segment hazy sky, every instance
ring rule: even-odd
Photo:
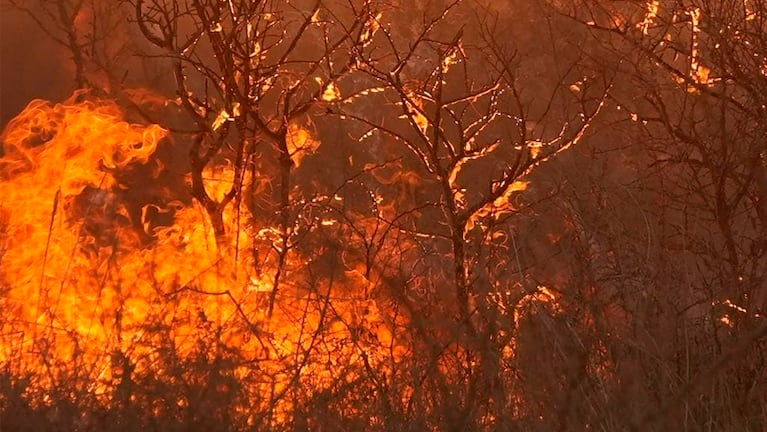
[[[56,101],[66,98],[71,93],[73,80],[69,71],[61,66],[67,58],[62,50],[25,15],[2,4],[0,8],[0,129],[4,127],[8,121],[20,112],[29,101],[35,98],[43,98]]]

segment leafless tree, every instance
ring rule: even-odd
[[[455,303],[444,310],[455,311],[460,327],[450,335],[460,352],[452,360],[450,350],[436,354],[455,368],[467,371],[463,400],[454,402],[463,409],[459,422],[471,422],[472,412],[482,406],[499,419],[508,403],[508,388],[504,388],[503,351],[518,334],[511,316],[521,302],[540,288],[524,276],[515,248],[513,221],[531,173],[582,140],[606,102],[610,79],[584,85],[574,90],[563,84],[570,76],[556,76],[558,85],[544,95],[529,96],[520,75],[524,62],[516,58],[515,47],[506,41],[500,14],[488,6],[472,11],[455,1],[441,8],[426,9],[418,23],[403,37],[403,31],[392,26],[382,26],[374,42],[387,56],[362,58],[360,69],[369,75],[371,83],[360,92],[375,98],[392,110],[381,119],[367,115],[352,103],[343,109],[342,114],[367,126],[360,142],[377,138],[400,145],[411,169],[418,173],[419,196],[409,198],[420,211],[414,230],[444,256],[440,265],[452,268],[450,278]],[[504,278],[513,273],[524,280],[516,286]],[[555,101],[564,100],[568,108],[551,109]],[[503,265],[517,269],[502,276],[498,271]],[[462,29],[449,24],[457,20],[467,23]],[[440,287],[438,297],[447,295]]]
[[[295,202],[302,198],[294,194],[293,170],[298,161],[317,141],[312,139],[308,114],[325,106],[335,98],[337,81],[350,73],[355,65],[355,52],[364,48],[366,36],[373,25],[376,5],[372,2],[302,2],[291,4],[263,1],[202,1],[170,2],[140,0],[132,2],[137,23],[143,35],[161,50],[161,55],[171,60],[178,100],[194,123],[193,132],[195,137],[190,154],[192,170],[192,195],[207,209],[217,236],[225,235],[222,212],[232,200],[241,200],[246,187],[243,180],[249,168],[263,182],[275,187],[279,230],[278,239],[271,247],[278,260],[269,306],[270,314],[286,268],[286,261],[296,239],[296,219]],[[223,157],[229,158],[234,168],[232,186],[218,200],[207,191],[203,177],[205,169]]]
[[[625,184],[643,208],[646,232],[645,275],[653,289],[647,292],[654,306],[641,314],[637,297],[621,299],[622,309],[644,322],[655,316],[659,326],[653,344],[664,339],[663,334],[675,333],[677,342],[652,348],[663,359],[652,373],[647,363],[638,368],[671,388],[680,387],[674,399],[637,405],[634,427],[670,427],[699,428],[706,417],[723,427],[735,424],[746,430],[758,430],[760,422],[751,420],[757,411],[753,392],[733,383],[734,375],[759,368],[762,345],[756,342],[764,336],[764,198],[765,194],[764,123],[764,3],[759,1],[654,1],[642,4],[591,2],[558,2],[559,11],[579,22],[595,37],[591,54],[595,68],[617,73],[616,85],[610,93],[616,121],[623,114],[626,123],[635,125],[633,134],[645,153],[637,154],[644,165],[637,167],[648,176]],[[717,411],[731,402],[746,407],[736,416]],[[719,399],[709,388],[729,388],[730,402]],[[738,356],[748,360],[732,362]]]

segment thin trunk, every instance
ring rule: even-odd
[[[278,265],[275,274],[273,288],[270,294],[268,308],[268,317],[272,316],[274,307],[282,279],[284,278],[286,271],[287,256],[289,251],[290,225],[290,201],[291,179],[291,172],[293,165],[287,144],[287,133],[281,133],[280,152],[280,211],[279,219],[280,233],[280,245],[278,249]]]

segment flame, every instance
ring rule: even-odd
[[[505,214],[512,213],[516,210],[512,201],[515,194],[527,189],[529,182],[518,180],[507,186],[497,198],[491,203],[482,207],[467,220],[466,227],[466,232],[473,230],[475,226],[480,224],[481,219],[491,217],[498,218]]]
[[[292,249],[283,269],[278,268],[277,250],[281,245],[282,229],[259,221],[243,198],[232,200],[222,213],[226,236],[215,235],[207,208],[189,198],[190,174],[168,170],[157,149],[177,144],[170,132],[155,124],[131,123],[117,104],[78,93],[60,104],[34,100],[1,134],[5,154],[0,160],[0,229],[4,234],[0,250],[0,301],[5,319],[0,321],[0,361],[21,375],[35,377],[31,390],[44,397],[76,367],[89,392],[109,404],[119,400],[121,389],[133,375],[179,379],[171,373],[194,374],[195,369],[183,365],[233,361],[232,372],[254,412],[269,412],[273,422],[288,424],[301,402],[339,384],[407,374],[404,362],[418,361],[419,345],[411,339],[409,310],[379,291],[386,278],[369,265],[369,257],[341,254],[342,271],[325,278],[313,274],[312,263],[321,260],[321,252]],[[334,234],[345,243],[374,241],[379,255],[415,262],[420,249],[405,230],[381,229],[383,221],[397,219],[398,203],[369,190],[370,208],[353,216],[353,229],[336,213],[313,214],[312,229]],[[483,305],[492,302],[516,321],[536,310],[560,311],[558,292],[539,285],[534,292],[514,301],[517,288],[498,288],[494,298],[478,299]],[[379,184],[399,188],[402,201],[413,202],[424,180],[399,162],[365,168]],[[528,188],[526,181],[497,185],[497,197],[467,220],[467,228],[514,210],[513,195]],[[202,176],[207,195],[220,203],[238,180],[234,164],[224,161],[204,168]],[[286,134],[294,164],[321,144],[309,126],[291,123]],[[451,381],[460,356],[449,354],[430,366]],[[405,380],[391,379],[404,406],[417,390]],[[319,199],[343,206],[346,198],[340,193],[301,204],[309,210]],[[508,359],[514,356],[517,341],[512,336],[502,354]],[[242,184],[258,182],[246,171]],[[279,269],[287,273],[274,291]],[[163,184],[168,176],[179,176],[177,183]],[[181,398],[177,407],[189,407],[191,402]],[[154,187],[159,198],[145,198]],[[453,343],[447,351],[461,351],[461,346]],[[273,313],[267,307],[274,298]]]
[[[19,372],[34,374],[43,393],[74,357],[84,360],[91,383],[90,390],[101,395],[113,394],[129,368],[134,373],[156,369],[163,350],[172,348],[181,359],[199,355],[201,337],[212,333],[219,345],[257,363],[261,379],[247,381],[251,395],[285,392],[299,380],[318,390],[332,385],[341,374],[350,374],[349,365],[365,362],[384,372],[410,351],[397,328],[403,325],[404,317],[392,317],[371,297],[353,293],[367,291],[372,282],[360,274],[342,279],[347,288],[334,287],[334,282],[318,282],[309,292],[290,279],[282,282],[272,318],[267,317],[265,303],[275,280],[274,260],[263,259],[253,250],[273,242],[272,227],[256,227],[244,203],[231,204],[222,215],[229,234],[225,239],[216,238],[203,207],[170,191],[156,203],[131,202],[127,193],[133,184],[129,176],[142,172],[148,184],[158,181],[165,168],[155,155],[159,146],[171,145],[168,131],[157,125],[129,123],[115,102],[93,99],[80,92],[61,104],[35,100],[2,132],[4,155],[0,160],[0,229],[5,233],[0,248],[0,285],[10,287],[0,293],[0,304],[7,318],[0,323],[0,362],[15,365]],[[203,176],[208,195],[220,201],[235,180],[232,165],[207,166]],[[288,133],[294,162],[320,144],[307,129],[292,124]],[[292,404],[286,397],[272,407],[277,418],[287,416]],[[312,259],[296,253],[287,265],[299,272]],[[253,369],[245,365],[236,369],[241,377],[253,375]],[[165,215],[165,223],[150,220],[153,213]],[[335,228],[323,220],[319,227]]]
[[[413,89],[409,89],[404,96],[402,104],[406,113],[401,115],[399,118],[409,120],[417,127],[421,134],[426,135],[429,127],[429,120],[424,114],[424,105],[423,98]]]
[[[290,123],[288,127],[287,136],[287,143],[290,156],[296,166],[300,166],[302,160],[306,155],[316,151],[320,144],[320,142],[314,138],[310,130],[295,123]]]
[[[167,132],[157,125],[136,125],[123,121],[121,112],[113,103],[99,101],[77,102],[83,95],[78,93],[68,101],[55,105],[39,100],[32,101],[20,116],[12,121],[2,136],[5,156],[0,162],[3,174],[0,183],[3,195],[0,205],[5,231],[0,278],[11,286],[2,300],[5,311],[14,311],[13,331],[26,335],[21,340],[23,351],[42,350],[42,339],[52,340],[60,328],[82,336],[76,343],[61,342],[55,349],[61,355],[80,346],[106,346],[116,335],[109,330],[120,322],[141,321],[147,314],[149,305],[142,299],[120,290],[121,280],[129,269],[110,273],[116,256],[129,249],[138,250],[141,241],[137,231],[133,230],[130,212],[117,198],[122,185],[118,172],[131,166],[145,164]],[[13,354],[9,345],[3,344],[0,361],[9,361]],[[110,311],[104,306],[118,302],[122,305]],[[116,290],[105,290],[104,285],[116,283]],[[94,361],[100,353],[92,352],[86,355]],[[110,320],[110,325],[96,325]],[[142,262],[137,258],[133,264]]]
[[[758,15],[757,11],[752,4],[752,0],[743,0],[743,2],[745,13],[745,17],[746,21],[752,21],[756,19],[757,19]]]
[[[341,94],[338,86],[332,81],[325,85],[323,92],[320,99],[326,102],[331,102],[336,101],[341,99]]]
[[[659,12],[660,7],[660,3],[658,0],[654,0],[646,3],[647,9],[645,17],[642,22],[637,24],[637,28],[641,29],[643,34],[648,35],[650,26],[654,24],[654,21],[657,17]]]
[[[700,8],[693,8],[688,13],[691,19],[692,30],[691,41],[690,68],[690,76],[693,82],[703,85],[711,85],[716,81],[710,77],[711,69],[701,64],[700,38],[701,28],[701,12]],[[697,89],[692,87],[687,90],[692,93],[697,93]]]

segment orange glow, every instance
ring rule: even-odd
[[[3,321],[0,361],[51,379],[74,357],[82,355],[92,380],[92,391],[105,396],[113,393],[128,363],[137,371],[155,368],[160,355],[157,347],[169,344],[183,357],[197,353],[202,335],[212,331],[220,345],[237,351],[240,357],[258,362],[263,379],[247,381],[252,394],[284,393],[298,378],[318,390],[344,376],[352,380],[347,368],[363,359],[384,372],[409,352],[396,328],[404,324],[402,316],[393,318],[379,309],[374,300],[351,294],[337,298],[341,292],[362,292],[370,282],[361,274],[344,279],[345,289],[321,282],[310,291],[283,280],[273,316],[267,320],[265,304],[274,280],[273,262],[258,262],[251,252],[256,241],[268,241],[272,227],[254,228],[248,218],[240,216],[248,210],[231,204],[222,216],[229,236],[217,240],[202,206],[182,203],[168,190],[167,205],[145,204],[137,213],[122,194],[130,187],[124,178],[138,167],[148,168],[150,184],[165,167],[153,157],[158,146],[169,145],[168,132],[159,126],[126,123],[119,107],[110,101],[92,100],[80,93],[59,104],[35,100],[2,133],[5,155],[0,161],[0,222],[4,231],[0,282],[10,287],[0,299],[4,313],[14,318]],[[221,200],[235,177],[231,165],[208,167],[203,173],[206,190],[213,199]],[[290,127],[290,139],[295,158],[319,145],[304,128]],[[173,215],[173,224],[154,226],[149,219],[150,211]],[[289,266],[300,268],[310,259],[293,253]],[[291,406],[287,399],[275,408],[277,418]],[[253,370],[244,366],[238,369],[243,377]],[[47,378],[37,383],[44,389]]]

